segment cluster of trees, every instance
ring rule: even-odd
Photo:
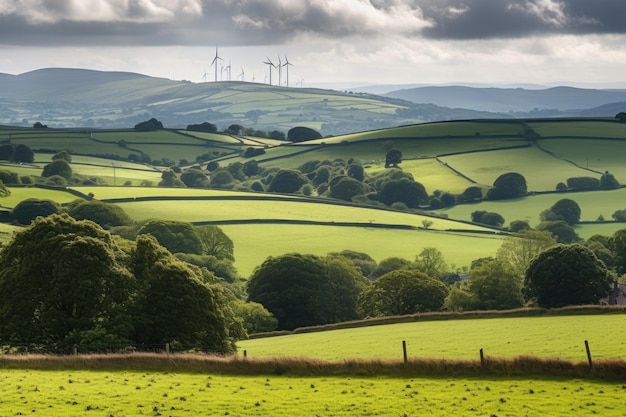
[[[621,185],[616,178],[609,171],[605,171],[600,178],[586,176],[580,177],[571,177],[566,180],[566,183],[561,182],[557,184],[556,191],[586,191],[604,189],[613,189],[617,188]]]
[[[19,163],[32,163],[34,160],[34,152],[29,146],[22,144],[15,145],[11,144],[4,144],[0,146],[0,160],[9,161]]]

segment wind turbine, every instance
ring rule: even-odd
[[[293,66],[293,64],[289,62],[287,57],[285,53],[285,63],[282,65],[286,67],[286,86],[289,87],[289,66]]]
[[[215,57],[213,60],[211,64],[211,66],[215,66],[215,82],[219,81],[218,80],[218,71],[217,64],[219,60],[223,60],[218,54],[218,47],[216,47],[216,52]]]
[[[205,67],[204,72],[202,78],[203,82],[206,82],[207,76],[206,68]]]
[[[238,80],[240,76],[241,78],[242,79],[240,80],[245,81],[245,72],[242,66],[241,67],[241,73],[237,76]]]
[[[225,68],[227,72],[228,81],[231,81],[231,61],[229,60],[228,66],[225,67]]]
[[[269,67],[269,84],[272,85],[272,67],[276,68],[275,64],[268,58],[270,57],[266,57],[267,59],[268,60],[263,62],[263,63],[268,65]]]
[[[283,65],[281,61],[279,54],[278,56],[278,67],[277,65],[279,76],[279,80],[278,85],[281,86],[282,86],[282,69]]]

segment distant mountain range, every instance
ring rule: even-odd
[[[307,88],[291,88],[239,81],[196,83],[158,78],[128,72],[110,72],[65,68],[52,68],[38,70],[18,75],[0,74],[0,124],[31,126],[36,120],[53,127],[129,128],[154,116],[170,128],[183,128],[192,123],[212,122],[222,130],[234,123],[261,130],[286,130],[301,125],[318,129],[324,136],[424,122],[462,119],[547,116],[612,116],[626,109],[626,90],[583,89],[568,87],[546,88],[486,88],[462,86],[434,87],[428,86],[389,90],[389,86],[370,86],[368,91],[381,91],[380,95],[357,89],[353,91]]]

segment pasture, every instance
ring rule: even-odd
[[[194,416],[204,415],[265,416],[323,415],[328,416],[404,416],[426,415],[443,417],[469,415],[493,416],[510,415],[531,417],[584,415],[623,416],[625,387],[622,383],[556,379],[498,378],[346,377],[308,377],[279,375],[235,376],[217,374],[173,372],[58,370],[53,371],[8,369],[0,371],[0,388],[3,394],[0,400],[0,415],[43,415],[52,417],[149,415]]]
[[[583,361],[587,360],[584,341],[588,339],[593,357],[599,359],[619,358],[626,359],[626,337],[614,329],[622,327],[625,317],[624,313],[592,315],[552,316],[435,320],[362,327],[243,340],[238,343],[239,351],[246,350],[249,357],[270,357],[274,356],[305,357],[327,360],[354,358],[402,359],[402,340],[406,341],[408,356],[414,358],[427,358],[451,360],[461,359],[478,360],[481,347],[487,356],[506,358],[528,355],[544,358],[556,358]]]

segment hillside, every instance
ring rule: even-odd
[[[367,94],[356,94],[331,90],[280,87],[257,83],[232,81],[197,83],[144,76],[139,74],[72,69],[53,68],[38,70],[18,75],[5,75],[0,78],[0,124],[30,126],[37,121],[52,127],[127,128],[155,116],[169,128],[183,128],[192,123],[212,122],[222,129],[234,123],[263,130],[286,130],[299,125],[312,127],[327,135],[332,135],[420,122],[497,116],[489,113],[427,105],[418,105],[400,100]]]
[[[566,87],[558,87],[543,89],[502,88],[480,88],[460,86],[425,86],[416,88],[400,89],[389,92],[384,96],[410,101],[416,103],[431,103],[435,105],[447,107],[459,107],[483,111],[502,113],[530,114],[534,112],[549,110],[553,111],[552,115],[571,116],[581,115],[581,110],[595,108],[609,104],[626,101],[626,90],[601,90]],[[605,112],[597,111],[585,114],[591,116],[611,116],[616,114],[613,108],[607,108]]]

